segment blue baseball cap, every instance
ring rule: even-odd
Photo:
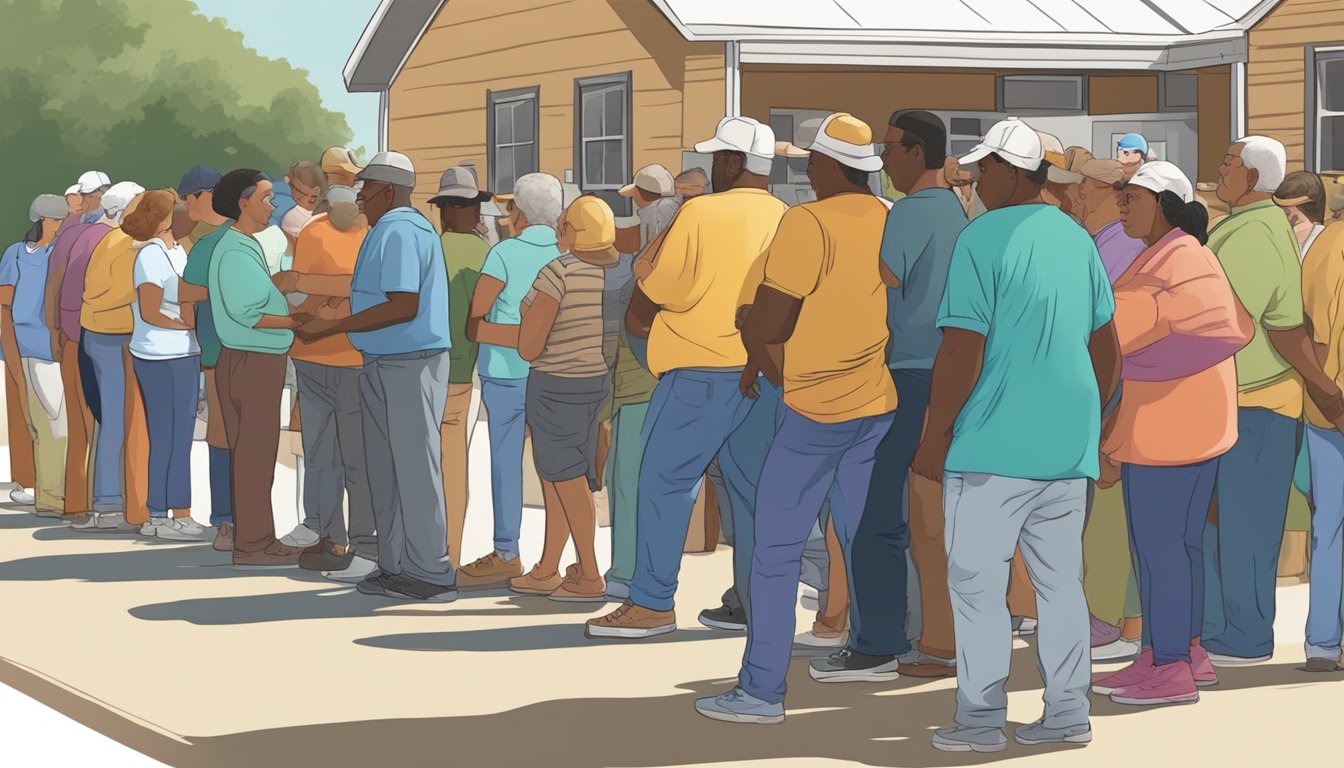
[[[221,174],[212,167],[201,165],[189,169],[183,176],[177,188],[178,195],[183,197],[201,192],[213,190],[221,178]]]
[[[1117,141],[1117,149],[1137,151],[1146,156],[1148,152],[1148,144],[1145,138],[1141,135],[1137,133],[1127,133]]]

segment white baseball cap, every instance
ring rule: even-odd
[[[1157,193],[1168,191],[1173,192],[1185,203],[1191,203],[1195,199],[1193,186],[1178,166],[1166,161],[1150,161],[1143,164],[1127,183],[1143,187]]]
[[[747,155],[746,167],[749,172],[760,175],[769,175],[775,152],[775,135],[770,127],[748,117],[725,117],[718,124],[713,138],[697,143],[694,148],[697,153],[708,154],[720,151],[742,152]]]
[[[874,172],[881,170],[883,166],[882,160],[873,150],[871,129],[866,123],[847,113],[833,113],[823,121],[814,140],[806,149],[811,152],[817,152],[833,158],[842,164],[861,171]]]
[[[1025,123],[1014,119],[1007,119],[995,124],[976,147],[968,154],[959,159],[961,165],[971,165],[991,154],[996,154],[1005,161],[1019,168],[1029,171],[1036,171],[1044,159],[1044,152],[1039,134]]]
[[[102,195],[101,206],[105,214],[112,219],[116,219],[125,209],[135,197],[146,191],[143,187],[133,182],[123,181],[113,185]]]
[[[633,182],[621,188],[619,194],[626,197],[633,197],[636,188],[661,197],[667,197],[675,194],[675,181],[670,171],[665,167],[659,164],[651,164],[639,169],[634,175]]]
[[[384,151],[376,154],[356,177],[359,181],[376,181],[403,187],[415,187],[415,171],[410,159],[404,154],[394,151]]]
[[[107,174],[99,171],[87,171],[79,177],[77,183],[67,190],[66,194],[90,194],[102,188],[110,186],[111,182]]]

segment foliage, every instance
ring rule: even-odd
[[[132,180],[148,188],[174,186],[187,167],[207,163],[223,171],[249,166],[280,174],[299,158],[316,161],[325,147],[346,144],[353,135],[342,114],[324,109],[306,71],[265,57],[244,45],[242,34],[198,13],[192,0],[0,0],[0,148],[7,163],[7,183],[0,187],[0,242],[13,242],[25,231],[28,205],[38,193],[62,194],[85,170],[102,170],[115,181]]]

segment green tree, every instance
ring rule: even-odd
[[[114,181],[133,180],[148,188],[174,186],[187,167],[208,163],[224,172],[242,166],[283,173],[295,159],[317,160],[325,147],[349,143],[352,132],[341,114],[324,109],[306,71],[264,56],[244,45],[242,34],[198,13],[192,0],[0,0],[0,152],[6,161],[5,183],[0,186],[0,244],[18,240],[27,225],[27,206],[38,193],[61,194],[84,170],[104,170]]]

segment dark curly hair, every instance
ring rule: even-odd
[[[237,220],[240,215],[240,201],[250,196],[261,181],[269,181],[270,177],[256,169],[237,169],[224,175],[214,189],[212,207],[216,213],[229,219]]]

